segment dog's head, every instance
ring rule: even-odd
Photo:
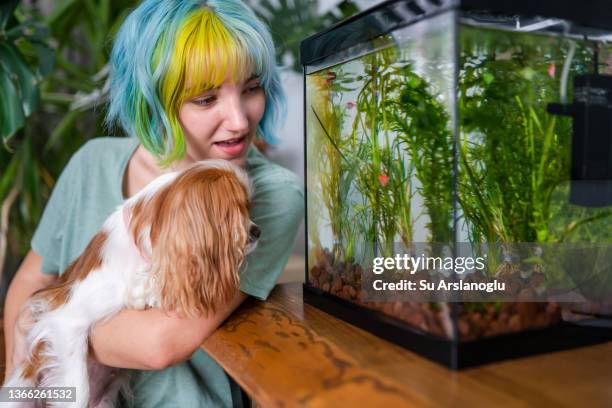
[[[171,182],[155,193],[141,209],[135,208],[130,228],[135,237],[142,237],[142,232],[147,230],[150,244],[152,271],[160,289],[161,310],[174,311],[191,316],[205,315],[229,301],[239,286],[239,270],[247,253],[253,250],[260,233],[259,228],[250,220],[249,213],[252,188],[245,171],[229,162],[221,160],[208,160],[199,162],[181,173]],[[139,247],[145,244],[144,240],[136,240]],[[148,214],[139,217],[137,213]]]

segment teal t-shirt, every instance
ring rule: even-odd
[[[103,137],[90,140],[72,157],[57,181],[30,246],[42,259],[41,269],[43,273],[61,273],[85,248],[89,241],[101,227],[106,218],[123,202],[122,185],[128,161],[140,143],[136,138]],[[246,257],[246,267],[242,268],[240,289],[244,292],[257,298],[265,300],[282,272],[294,245],[296,234],[304,213],[304,198],[302,184],[295,174],[267,160],[255,147],[251,146],[247,155],[246,169],[254,186],[253,207],[250,216],[262,231],[256,249]],[[219,365],[203,351],[198,349],[188,361],[160,371],[137,371],[133,373],[133,386],[135,407],[241,406],[239,390]]]

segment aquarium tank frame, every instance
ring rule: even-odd
[[[612,42],[612,10],[607,0],[596,0],[579,2],[567,0],[388,0],[343,21],[302,41],[300,51],[301,64],[304,68],[304,119],[307,114],[307,74],[318,71],[317,64],[334,56],[341,58],[350,49],[353,53],[359,46],[396,30],[455,10],[454,35],[454,40],[459,41],[459,19],[464,18],[484,27],[489,25],[503,29],[504,24],[511,28],[517,23],[573,38],[604,37]],[[309,284],[309,238],[305,242],[306,258],[305,282],[303,288],[305,302],[390,341],[405,347],[452,369],[458,369],[506,359],[594,344],[612,340],[612,329],[591,327],[572,324],[558,324],[545,329],[527,331],[469,341],[443,339],[418,330],[411,329],[382,314],[321,290]],[[306,187],[305,202],[308,207],[308,159],[307,120],[304,124],[304,180]],[[559,104],[550,104],[549,113],[571,116],[574,112],[573,108]],[[455,318],[457,314],[456,304],[451,304],[451,317]],[[557,20],[564,20],[572,23],[571,27],[559,25]],[[306,216],[306,233],[308,238],[308,210]]]

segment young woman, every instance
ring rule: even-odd
[[[143,311],[126,310],[93,328],[90,338],[91,357],[109,366],[133,369],[134,407],[241,406],[240,390],[199,346],[248,295],[265,300],[285,265],[303,214],[303,191],[296,176],[266,159],[251,143],[257,138],[273,143],[273,129],[284,108],[272,41],[268,31],[251,10],[238,0],[146,0],[128,16],[117,36],[111,56],[111,86],[108,122],[120,124],[130,138],[97,138],[84,145],[72,158],[59,178],[31,243],[32,247],[11,284],[6,300],[4,321],[7,351],[7,373],[13,369],[14,329],[21,307],[34,292],[51,284],[80,253],[115,207],[162,173],[184,168],[199,160],[219,158],[243,165],[251,177],[255,190],[252,218],[262,231],[256,250],[249,255],[241,274],[241,284],[232,301],[211,316],[192,319],[166,315],[155,309]]]

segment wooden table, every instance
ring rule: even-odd
[[[296,406],[319,407],[358,406],[363,407],[526,407],[612,407],[612,343],[510,361],[454,372],[337,319],[309,305],[303,305],[301,284],[292,283],[277,286],[266,303],[249,298],[203,345],[203,349],[219,362],[256,403],[264,407],[287,407]]]

